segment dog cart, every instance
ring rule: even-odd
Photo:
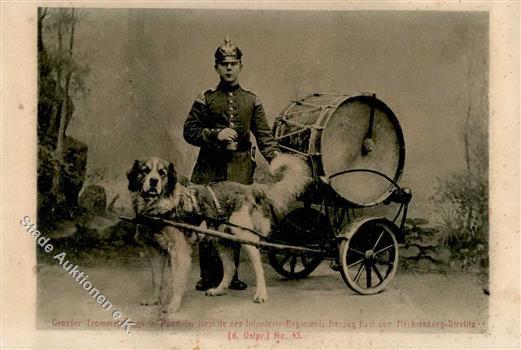
[[[398,185],[404,166],[405,153],[404,138],[397,118],[388,106],[373,94],[363,94],[352,96],[329,93],[317,93],[292,103],[275,119],[274,134],[283,152],[297,154],[306,157],[311,168],[314,181],[295,206],[280,218],[275,218],[270,238],[264,238],[259,242],[250,242],[227,233],[152,217],[138,217],[137,223],[171,225],[187,231],[192,231],[266,249],[270,264],[279,274],[289,279],[304,278],[314,271],[323,260],[330,260],[332,268],[339,270],[347,286],[359,294],[374,294],[383,290],[393,278],[397,269],[399,244],[403,241],[403,227],[412,195],[410,190]],[[226,222],[220,224],[233,225]]]
[[[408,204],[412,196],[411,191],[398,185],[404,167],[405,153],[404,138],[397,118],[388,106],[373,94],[363,94],[352,96],[330,93],[317,93],[293,102],[277,117],[274,127],[274,134],[283,152],[303,155],[308,158],[315,181],[306,193],[300,198],[301,206],[295,208],[279,220],[270,238],[280,242],[315,249],[320,252],[287,250],[270,248],[268,254],[270,264],[278,273],[287,278],[294,279],[306,277],[325,259],[332,260],[332,267],[340,271],[345,282],[350,289],[361,294],[374,294],[383,290],[393,278],[397,268],[399,244],[403,242],[402,230],[406,217]]]

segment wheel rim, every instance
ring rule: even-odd
[[[268,253],[268,256],[271,266],[281,275],[289,279],[296,279],[305,277],[315,270],[315,269],[323,259],[322,256],[314,254],[301,254],[288,251],[271,249]]]
[[[340,260],[342,267],[341,271],[342,276],[348,287],[360,294],[374,294],[383,290],[393,278],[397,268],[398,260],[398,245],[392,227],[387,223],[380,221],[369,221],[360,227],[352,236],[352,237],[341,242],[340,249]]]

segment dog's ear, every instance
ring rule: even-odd
[[[135,160],[131,169],[127,172],[128,186],[129,191],[134,192],[135,192],[139,191],[140,187],[139,181],[138,177],[141,166],[141,161],[137,160]]]
[[[170,194],[174,192],[175,186],[177,182],[177,174],[174,167],[173,163],[169,163],[167,175],[168,182],[167,183],[167,193]]]

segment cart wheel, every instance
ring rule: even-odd
[[[274,232],[272,237],[282,242],[298,246],[311,246],[316,247],[321,246],[325,242],[334,240],[334,235],[328,220],[321,212],[312,208],[302,207],[290,211],[278,224]],[[289,279],[295,279],[304,278],[314,271],[324,258],[323,254],[319,254],[304,252],[298,252],[285,250],[269,249],[267,253],[271,266],[281,275]]]
[[[366,222],[359,227],[349,239],[342,240],[339,250],[342,276],[345,282],[349,288],[358,293],[365,295],[375,294],[381,292],[389,283],[394,278],[398,263],[398,244],[394,234],[398,229],[393,223],[379,219],[373,219]]]
[[[268,252],[269,261],[272,267],[281,275],[289,279],[298,279],[306,277],[315,270],[322,261],[323,257],[319,255],[311,253],[298,253],[284,250],[270,249]]]

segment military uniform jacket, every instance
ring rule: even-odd
[[[263,156],[269,161],[277,155],[278,147],[266,119],[265,113],[260,101],[256,95],[243,89],[238,85],[230,87],[221,83],[214,89],[208,90],[196,98],[184,124],[183,134],[186,142],[201,148],[191,178],[192,182],[200,184],[226,180],[248,184],[252,183],[255,166],[255,155],[252,151],[250,132],[255,136],[258,147]],[[238,134],[238,145],[236,150],[227,150],[227,142],[217,140],[217,134],[223,129],[228,127],[234,129]]]

